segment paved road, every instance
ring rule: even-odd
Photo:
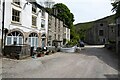
[[[117,65],[118,61],[116,57],[110,52],[103,48],[103,46],[86,46],[85,49],[81,50],[80,53],[61,53],[61,52],[50,55],[40,58],[33,59],[31,58],[26,59],[18,61],[19,60],[15,60],[3,58],[3,75],[2,73],[3,78],[104,78],[117,77],[118,71],[118,67]]]

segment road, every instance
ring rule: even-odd
[[[46,55],[45,57],[33,59],[32,58],[28,58],[23,60],[15,60],[4,58],[2,60],[3,64],[2,69],[3,69],[2,76],[4,78],[116,78],[118,74],[118,60],[116,56],[112,53],[103,48],[103,46],[85,46],[84,50],[83,48],[79,53],[64,53],[60,52],[50,55]]]

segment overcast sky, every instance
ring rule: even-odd
[[[113,14],[111,10],[112,8],[111,4],[111,0],[54,0],[55,2],[60,3],[64,3],[71,11],[74,15],[75,19],[75,20],[74,24],[79,23],[87,22],[96,20],[110,15]]]

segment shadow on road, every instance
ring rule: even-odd
[[[95,56],[99,59],[102,60],[102,61],[116,70],[119,71],[118,64],[118,59],[117,54],[114,53],[109,51],[105,48],[103,47],[105,46],[100,45],[102,46],[85,46],[85,49],[80,52],[84,55],[91,56]],[[110,77],[112,75],[108,75],[106,74],[107,77]]]

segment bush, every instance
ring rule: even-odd
[[[72,41],[68,41],[67,45],[71,46],[75,46],[77,44],[77,40],[70,40]]]

